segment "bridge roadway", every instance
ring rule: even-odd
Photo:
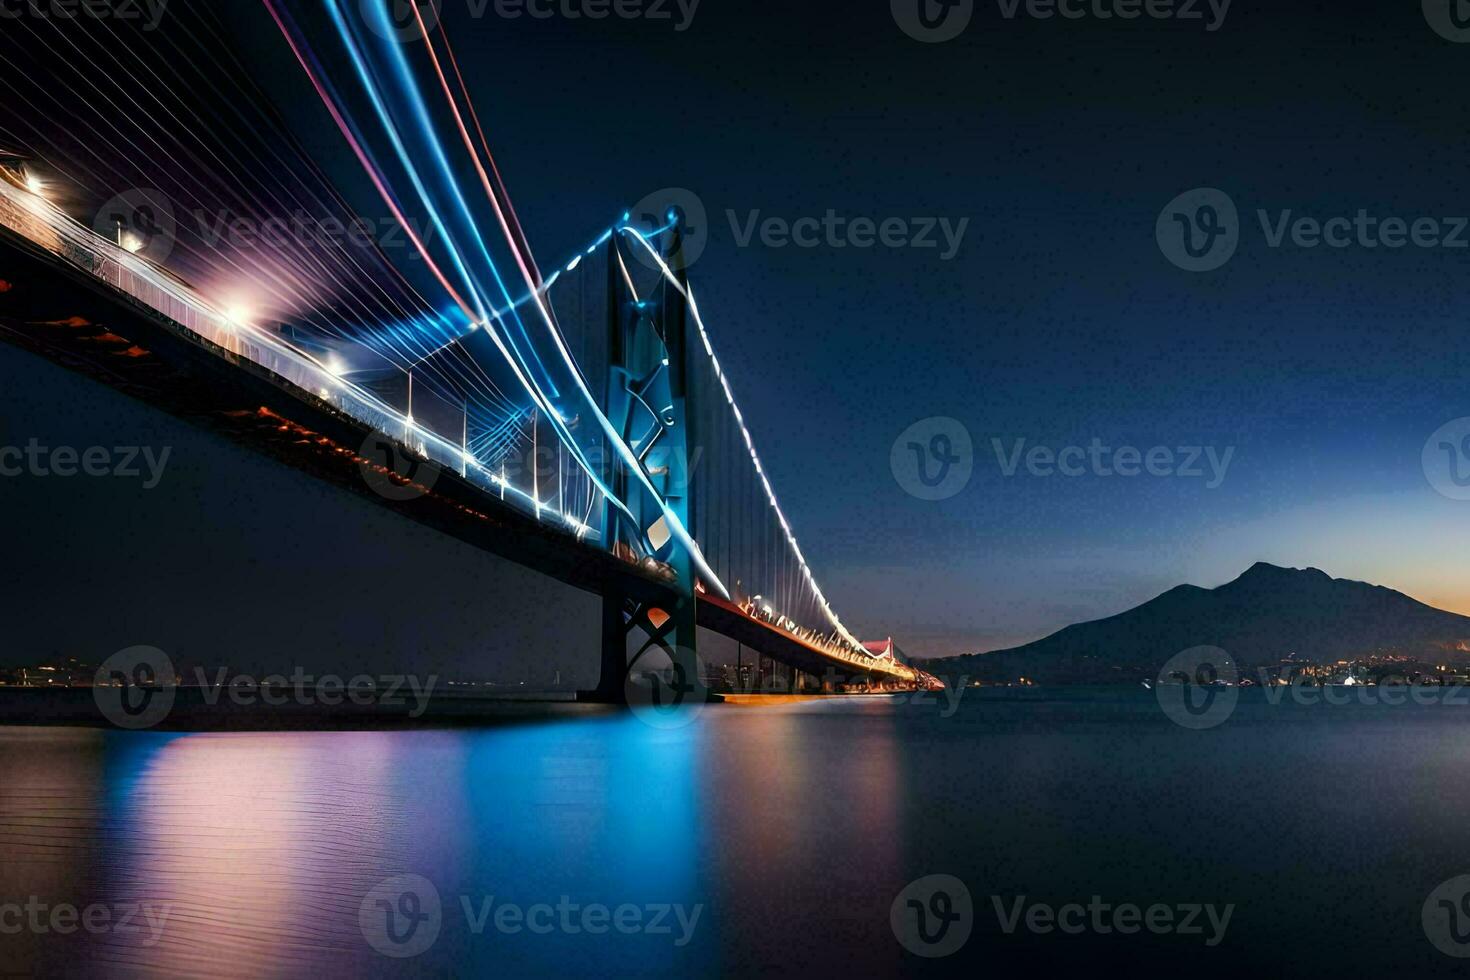
[[[930,676],[889,658],[861,658],[807,640],[792,631],[747,614],[737,604],[700,591],[697,595],[696,615],[699,625],[735,640],[783,663],[821,679],[830,671],[839,677],[849,676],[855,671],[868,675],[878,684],[893,683],[908,685],[934,686],[938,682]]]
[[[601,595],[610,587],[655,604],[675,598],[671,572],[657,565],[637,565],[505,505],[452,470],[440,468],[431,488],[409,500],[390,499],[370,488],[359,466],[372,464],[360,454],[374,430],[337,407],[250,359],[213,343],[95,275],[73,265],[41,245],[0,222],[0,338],[190,422],[198,424],[428,526],[582,590]],[[883,658],[866,659],[830,650],[744,612],[736,605],[697,591],[697,623],[771,658],[814,676],[886,686],[935,686],[939,683],[921,671]]]

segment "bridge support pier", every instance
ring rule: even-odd
[[[624,507],[603,506],[609,548],[630,557],[640,555],[673,575],[668,590],[638,597],[614,587],[604,591],[601,625],[601,671],[598,687],[583,697],[603,703],[625,704],[633,691],[642,696],[647,689],[630,684],[630,671],[654,665],[644,657],[661,650],[672,668],[675,698],[683,699],[703,690],[696,650],[696,585],[693,557],[671,532],[670,519],[692,529],[692,511],[685,299],[662,278],[646,296],[636,293],[631,279],[617,271],[634,263],[622,257],[617,234],[608,241],[607,286],[609,373],[605,401],[606,416],[636,456],[643,480],[618,467],[609,474],[609,485]],[[666,258],[676,275],[683,276],[682,242],[677,230],[670,234]]]
[[[684,693],[702,685],[696,649],[694,596],[670,596],[671,601],[656,603],[631,597],[611,588],[603,597],[601,621],[601,662],[599,682],[595,690],[579,692],[579,700],[595,703],[623,705],[629,703],[632,671],[649,663],[644,659],[656,649],[667,657],[678,689]]]

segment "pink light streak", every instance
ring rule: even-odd
[[[433,260],[424,244],[403,214],[381,175],[355,137],[345,119],[339,111],[276,8],[274,0],[263,0],[267,8],[317,92],[393,215],[424,260],[432,273],[473,325],[480,321],[473,310],[454,287]]]

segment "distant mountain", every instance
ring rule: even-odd
[[[1183,584],[1133,609],[1106,619],[1073,625],[1036,642],[1008,650],[929,661],[924,668],[943,676],[966,674],[981,680],[1015,680],[1023,676],[1045,683],[1071,683],[1129,679],[1154,674],[1172,655],[1196,646],[1216,646],[1231,654],[1242,667],[1279,663],[1288,657],[1320,664],[1378,653],[1398,653],[1428,662],[1470,663],[1470,618],[1439,610],[1385,587],[1333,578],[1318,569],[1290,569],[1259,562],[1234,581],[1212,590]]]

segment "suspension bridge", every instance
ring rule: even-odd
[[[656,660],[698,677],[698,628],[714,631],[792,669],[811,691],[938,689],[941,682],[898,657],[892,640],[864,644],[839,619],[802,551],[748,430],[687,269],[681,214],[619,214],[574,254],[546,269],[532,252],[443,23],[409,3],[394,20],[390,3],[265,1],[259,6],[363,181],[391,218],[401,250],[343,233],[363,222],[231,54],[225,30],[206,10],[148,38],[114,22],[17,22],[0,54],[13,70],[0,88],[35,111],[1,119],[0,317],[7,338],[358,491],[423,522],[602,597],[602,665],[594,700],[623,701],[631,673]],[[67,206],[83,192],[112,199],[97,210]],[[211,235],[208,214],[236,233]]]

